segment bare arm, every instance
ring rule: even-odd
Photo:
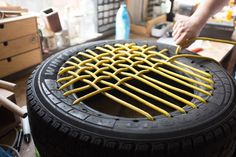
[[[208,19],[208,18],[212,16],[223,8],[223,6],[225,6],[229,0],[204,0],[206,1],[202,2],[192,16],[200,19],[199,20],[199,21],[203,21],[205,23]]]
[[[206,0],[200,4],[197,9],[192,16],[188,17],[188,18],[183,20],[177,21],[173,29],[174,30],[173,33],[174,39],[176,42],[176,44],[183,44],[185,40],[193,38],[199,35],[200,32],[203,27],[209,18],[210,17],[222,9],[224,5],[226,5],[229,0]]]

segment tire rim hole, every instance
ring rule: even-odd
[[[164,106],[161,101],[154,99],[152,95],[157,95],[160,100],[162,99],[175,105],[181,108],[187,106],[180,102],[184,100],[191,102],[192,98],[192,95],[179,92],[175,89],[170,88],[170,92],[183,99],[173,99],[172,96],[166,96],[165,92],[162,91],[161,88],[157,90],[153,88],[147,87],[146,83],[141,80],[137,79],[132,80],[125,80],[129,85],[128,87],[122,84],[121,86],[126,92],[120,90],[112,87],[112,90],[106,91],[111,96],[105,97],[103,93],[95,92],[95,90],[104,88],[106,86],[116,83],[117,79],[109,75],[109,79],[103,82],[97,81],[96,84],[99,87],[93,88],[87,88],[81,92],[70,91],[71,93],[75,92],[75,97],[79,100],[75,102],[83,101],[84,105],[86,105],[87,110],[82,109],[85,111],[92,109],[99,112],[93,115],[101,116],[104,112],[104,114],[113,115],[111,116],[130,118],[131,122],[135,118],[143,117],[143,115],[127,108],[123,107],[128,105],[120,106],[120,100],[129,104],[135,104],[135,106],[141,110],[146,111],[150,115],[154,116],[158,116],[162,114],[168,116],[173,117],[170,112],[175,112],[176,108],[170,105]],[[194,94],[194,90],[188,86],[186,86],[182,83],[179,84],[174,80],[168,77],[161,73],[156,72],[149,69],[145,75],[150,83],[149,78],[174,87],[185,91],[189,93]],[[107,52],[100,47],[109,48],[105,42],[103,43],[97,44],[97,46],[92,46],[85,48],[85,51],[92,50],[94,54],[91,55],[97,57],[101,52]],[[176,75],[182,79],[179,75],[184,75],[188,78],[190,74],[188,73],[185,75],[185,71],[173,68],[161,63],[160,67],[168,72],[173,73],[177,73]],[[89,82],[77,81],[70,84],[72,89],[81,89],[87,85]],[[142,103],[144,102],[143,100],[149,104],[153,104],[158,107],[164,110],[160,113],[152,110],[149,105],[144,106]],[[85,57],[82,53],[81,56],[77,56],[80,62],[87,60],[86,54]],[[187,64],[198,64],[198,66],[203,67],[205,66],[199,64],[196,60],[192,59]],[[135,70],[136,68],[135,74],[136,73],[146,67],[135,66]],[[117,74],[118,80],[128,76],[121,74]],[[109,68],[105,70],[108,73],[114,73],[113,70]],[[81,97],[87,95],[92,92],[94,92],[94,96],[93,94],[86,97]],[[81,75],[85,75],[86,71],[80,71]],[[149,44],[143,44],[144,48],[149,47]],[[96,77],[100,77],[101,73],[96,73]],[[115,64],[114,69],[121,68]],[[93,66],[90,72],[96,71]],[[141,93],[141,90],[149,94],[149,95]],[[124,46],[128,47],[128,45],[122,42]],[[88,78],[92,81],[95,77]],[[132,70],[128,69],[128,72],[131,72],[133,74]],[[142,89],[140,90],[134,90],[134,88]],[[134,96],[135,96],[141,99],[135,99]],[[153,65],[153,63],[149,64],[145,66]],[[74,62],[70,64],[75,66]],[[73,59],[68,59],[72,62]],[[76,55],[74,53],[71,57]],[[189,82],[183,78],[187,83]],[[94,64],[92,61],[90,64]],[[76,70],[74,67],[72,70]],[[113,43],[114,48],[115,43]],[[156,82],[154,80],[154,85]],[[137,42],[137,46],[139,45]],[[101,58],[97,58],[98,60]],[[62,65],[66,67],[68,66]],[[130,93],[134,95],[128,94]],[[181,111],[180,109],[177,110]],[[110,57],[110,55],[107,56]]]
[[[133,122],[139,122],[139,120],[133,120]]]

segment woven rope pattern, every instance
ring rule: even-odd
[[[209,96],[212,94],[208,91],[213,90],[212,86],[213,82],[210,74],[185,64],[175,60],[183,56],[177,55],[170,58],[163,54],[169,50],[165,49],[159,52],[156,52],[156,46],[139,46],[134,43],[127,43],[125,44],[106,45],[103,47],[98,47],[93,51],[88,49],[84,52],[79,52],[77,56],[73,56],[70,60],[66,61],[65,66],[61,68],[58,74],[60,79],[56,80],[61,84],[60,89],[65,91],[64,95],[67,96],[71,94],[84,91],[92,88],[96,90],[80,97],[74,101],[74,104],[78,104],[82,101],[100,93],[113,100],[145,116],[152,121],[153,117],[147,112],[139,108],[134,105],[124,101],[109,93],[110,90],[114,89],[122,93],[127,95],[132,99],[136,100],[158,112],[170,118],[170,113],[163,109],[135,94],[131,91],[139,92],[138,93],[159,102],[185,114],[185,110],[179,106],[155,95],[147,92],[128,83],[128,81],[133,80],[139,81],[144,84],[177,100],[186,105],[196,108],[197,106],[191,102],[175,94],[177,92],[196,99],[204,103],[206,102],[202,97],[185,90],[178,88],[174,86],[155,79],[147,75],[147,73],[152,72],[162,76],[180,84]],[[69,86],[77,82],[82,82],[86,85],[76,88],[70,90]],[[191,78],[169,70],[169,68],[186,73],[194,78]],[[122,86],[126,86],[129,90],[122,88]],[[170,91],[176,91],[174,93]],[[184,57],[189,57],[185,55]]]

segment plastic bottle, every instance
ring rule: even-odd
[[[118,10],[116,18],[116,35],[115,39],[120,40],[122,40],[129,39],[130,29],[130,20],[126,5],[124,2],[123,2]]]

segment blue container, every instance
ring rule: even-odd
[[[122,3],[117,13],[116,20],[116,34],[115,39],[120,40],[124,40],[129,39],[130,29],[130,20],[126,5],[125,3]]]

